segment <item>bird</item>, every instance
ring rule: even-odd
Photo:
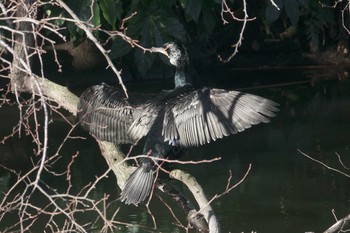
[[[78,116],[82,127],[98,139],[121,144],[137,144],[141,138],[146,137],[143,152],[145,156],[139,159],[138,167],[127,180],[120,195],[120,200],[126,204],[132,204],[136,206],[146,200],[150,193],[155,181],[157,166],[152,158],[165,158],[170,157],[178,151],[185,148],[203,145],[224,137],[241,132],[257,124],[270,122],[270,118],[275,116],[278,111],[278,104],[268,99],[255,95],[232,90],[204,87],[197,89],[193,88],[191,77],[188,73],[189,65],[189,59],[187,51],[184,45],[176,42],[168,42],[161,47],[153,49],[168,58],[171,65],[175,66],[174,89],[162,91],[156,94],[149,94],[129,93],[129,98],[125,97],[123,91],[119,88],[105,84],[96,85],[89,88],[82,93],[78,106]]]

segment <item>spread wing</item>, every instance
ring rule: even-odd
[[[153,100],[148,102],[143,106],[143,110],[137,116],[132,124],[129,129],[129,134],[132,138],[139,139],[148,134],[152,127],[158,127],[162,127],[162,119],[164,116],[164,110],[167,104],[167,101],[177,95],[177,90],[163,91],[156,96]],[[155,126],[154,125],[155,122],[157,122]]]
[[[229,91],[221,89],[214,89],[204,88],[189,93],[185,93],[178,98],[174,98],[166,106],[163,124],[163,128],[162,133],[166,141],[178,140],[181,146],[186,147],[202,145],[216,139],[243,131],[248,128],[261,122],[265,123],[269,122],[269,117],[275,116],[274,112],[278,111],[276,103],[267,99],[255,95],[243,93],[236,91]]]
[[[84,91],[80,98],[78,105],[78,116],[82,127],[100,140],[123,144],[135,144],[138,140],[138,138],[134,138],[129,135],[128,132],[130,126],[134,120],[142,111],[142,107],[154,97],[154,95],[141,94],[131,93],[129,98],[126,100],[123,90],[117,88],[106,84],[93,86]]]

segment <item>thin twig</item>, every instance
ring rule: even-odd
[[[62,8],[64,8],[75,21],[76,25],[80,28],[85,32],[87,37],[92,41],[101,52],[102,54],[105,58],[109,66],[117,76],[119,83],[122,87],[126,96],[127,97],[128,97],[127,90],[123,82],[121,75],[121,71],[118,71],[114,65],[111,59],[108,55],[108,53],[97,40],[90,30],[83,21],[81,21],[77,15],[62,1],[60,0],[56,0]]]
[[[304,156],[317,163],[328,169],[343,175],[349,178],[350,178],[350,175],[339,170],[329,166],[326,164],[310,156],[303,152],[299,149],[297,149],[298,152]]]

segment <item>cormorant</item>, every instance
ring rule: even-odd
[[[202,145],[223,137],[243,131],[248,128],[261,122],[268,123],[270,117],[276,116],[274,112],[278,111],[276,103],[262,97],[237,91],[231,91],[206,87],[196,90],[192,87],[190,77],[187,73],[189,61],[186,49],[180,44],[171,42],[156,50],[168,57],[171,64],[176,67],[175,78],[175,89],[168,91],[163,91],[156,95],[128,94],[130,98],[126,99],[122,90],[105,84],[93,86],[87,89],[81,96],[78,107],[79,111],[78,115],[82,126],[98,139],[121,144],[136,144],[142,137],[147,136],[143,151],[144,155],[150,155],[139,160],[139,166],[127,181],[122,191],[120,199],[127,204],[137,205],[146,199],[150,192],[154,181],[156,167],[151,157],[165,157],[172,153],[176,147],[183,148]]]

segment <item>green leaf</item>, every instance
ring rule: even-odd
[[[176,38],[183,38],[186,34],[186,32],[184,27],[177,18],[173,17],[166,17],[164,21],[166,32],[170,35],[171,35]]]
[[[187,2],[187,4],[185,8],[185,12],[188,17],[193,20],[197,23],[202,9],[202,0],[191,0]]]
[[[325,22],[325,23],[330,24],[335,24],[335,19],[334,15],[335,11],[330,8],[328,8],[320,7],[318,12],[317,13],[318,19]]]
[[[94,26],[98,26],[101,25],[101,21],[100,8],[99,4],[96,2],[94,2],[93,5],[93,16],[92,21]],[[99,32],[98,30],[94,30],[93,33],[95,37],[99,38]]]
[[[106,20],[112,28],[112,30],[115,30],[116,28],[116,22],[118,17],[120,17],[121,16],[117,14],[121,12],[118,12],[117,9],[117,3],[120,1],[110,0],[99,0],[99,2],[102,12],[103,15]]]
[[[309,5],[309,0],[298,0],[299,4],[302,6],[307,8]]]
[[[77,8],[75,9],[79,11],[78,17],[83,21],[88,21],[91,17],[91,0],[80,0],[75,2],[76,6],[75,7]]]
[[[145,75],[146,73],[152,65],[155,59],[155,55],[153,54],[148,53],[144,53],[140,50],[137,50],[135,53],[135,62],[141,75]]]
[[[288,17],[290,20],[293,26],[296,26],[298,24],[300,13],[300,6],[298,2],[299,1],[293,0],[285,0],[284,5],[285,6],[284,8]]]
[[[111,50],[110,57],[113,59],[121,57],[127,54],[131,50],[131,46],[121,38],[120,37],[116,37],[113,41],[111,48]]]
[[[203,7],[201,19],[198,24],[200,35],[204,37],[209,37],[209,36],[213,31],[215,27],[216,23],[216,19],[211,10],[211,8],[205,7],[204,9]]]
[[[280,10],[278,10],[275,6],[274,7],[270,1],[269,1],[266,8],[265,9],[265,16],[267,24],[270,25],[276,21],[280,16],[281,12],[283,8],[283,4],[284,0],[274,0],[275,4],[276,3]]]
[[[146,73],[152,65],[155,59],[155,54],[151,53],[145,53],[140,49],[136,49],[135,54],[135,62],[139,71],[142,75],[145,75]],[[141,37],[140,44],[145,47],[151,47],[152,45],[151,36],[149,32],[150,28],[150,24],[146,23],[143,28],[141,33]]]
[[[166,42],[164,41],[168,41],[169,40],[165,38],[164,34],[161,33],[157,27],[155,27],[154,30],[153,35],[154,33],[154,38],[156,46],[161,46]]]
[[[99,26],[101,23],[100,8],[99,4],[96,3],[98,2],[94,2],[93,5],[93,22],[94,26]]]
[[[147,12],[146,10],[141,8],[142,9],[138,9],[137,14],[132,17],[128,22],[127,27],[128,28],[127,31],[128,36],[133,37],[131,38],[137,39],[144,25],[149,18],[148,16],[147,18]],[[131,10],[127,15],[131,15],[131,14],[136,11]]]
[[[138,3],[139,5],[140,0],[132,0],[131,3],[130,7],[132,11],[133,11],[138,8]]]

